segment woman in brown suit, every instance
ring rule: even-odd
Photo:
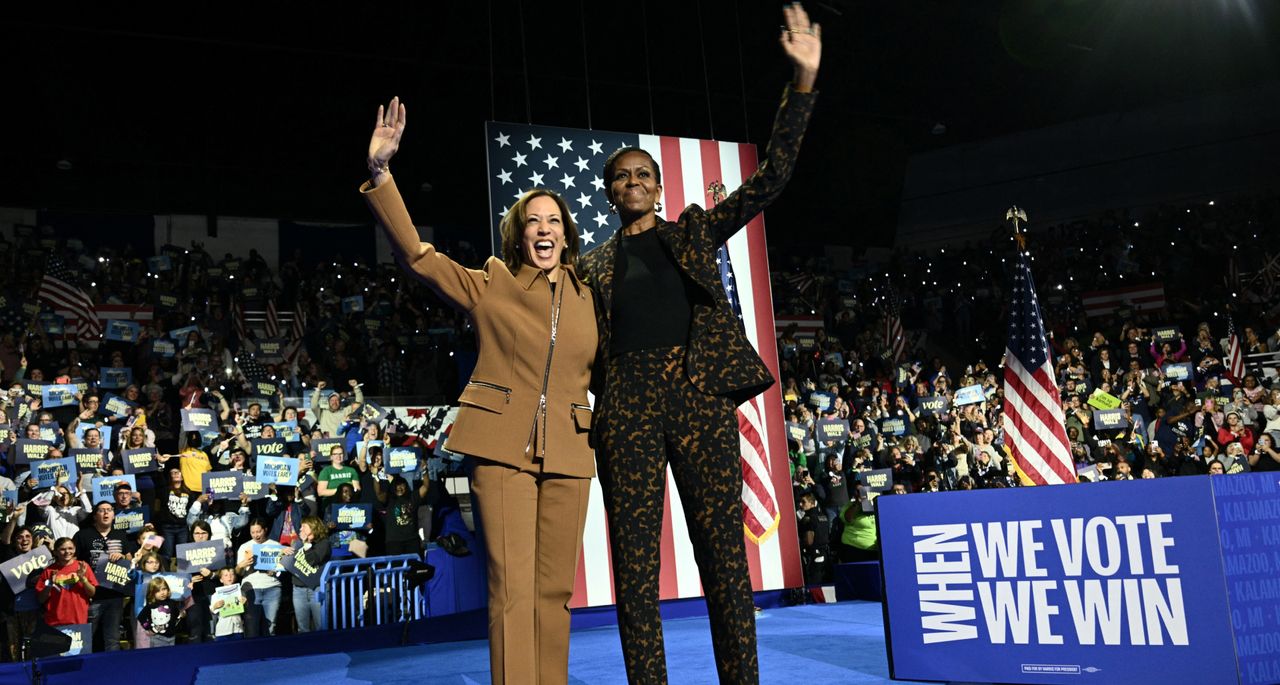
[[[420,239],[397,190],[388,165],[404,133],[406,110],[396,97],[386,110],[380,107],[367,158],[372,177],[360,190],[390,238],[402,266],[424,281],[450,305],[468,314],[475,331],[479,352],[477,365],[459,400],[460,410],[446,447],[477,459],[473,482],[488,555],[489,627],[492,683],[565,683],[567,679],[569,610],[595,460],[586,440],[592,422],[587,392],[598,341],[592,292],[580,282],[573,268],[581,243],[566,202],[550,190],[531,190],[520,197],[501,222],[503,258],[490,257],[481,270],[465,269]]]

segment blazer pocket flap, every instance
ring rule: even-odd
[[[503,387],[491,384],[485,384],[469,382],[459,397],[459,404],[481,408],[496,413],[502,413],[510,400],[510,390]]]
[[[583,432],[590,431],[592,422],[592,418],[593,412],[591,407],[587,405],[573,403],[571,407],[574,422],[578,431]]]

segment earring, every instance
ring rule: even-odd
[[[655,203],[655,211],[658,212],[662,212],[663,210],[662,204],[660,201]]]
[[[617,214],[617,210],[615,205],[611,202],[608,202],[607,205],[608,205],[608,209],[610,214]]]

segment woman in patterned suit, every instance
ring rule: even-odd
[[[709,211],[691,204],[674,223],[660,219],[661,171],[647,151],[623,147],[609,157],[602,174],[607,201],[621,219],[622,229],[580,261],[583,278],[596,292],[601,355],[594,384],[599,399],[593,437],[608,512],[619,628],[630,682],[666,683],[666,669],[659,611],[659,556],[666,466],[669,462],[683,502],[708,607],[718,671],[721,683],[758,683],[754,609],[744,546],[736,407],[775,382],[747,339],[720,286],[715,250],[778,196],[790,176],[815,98],[813,89],[821,54],[821,32],[797,3],[784,8],[785,27],[779,39],[794,68],[793,82],[786,88],[763,163],[743,185]]]

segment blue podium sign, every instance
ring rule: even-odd
[[[881,497],[876,499],[886,602],[886,633],[893,679],[1015,683],[1169,683],[1172,673],[1178,682],[1239,683],[1212,483],[1207,476],[1075,485]],[[1242,476],[1217,476],[1225,482]]]

